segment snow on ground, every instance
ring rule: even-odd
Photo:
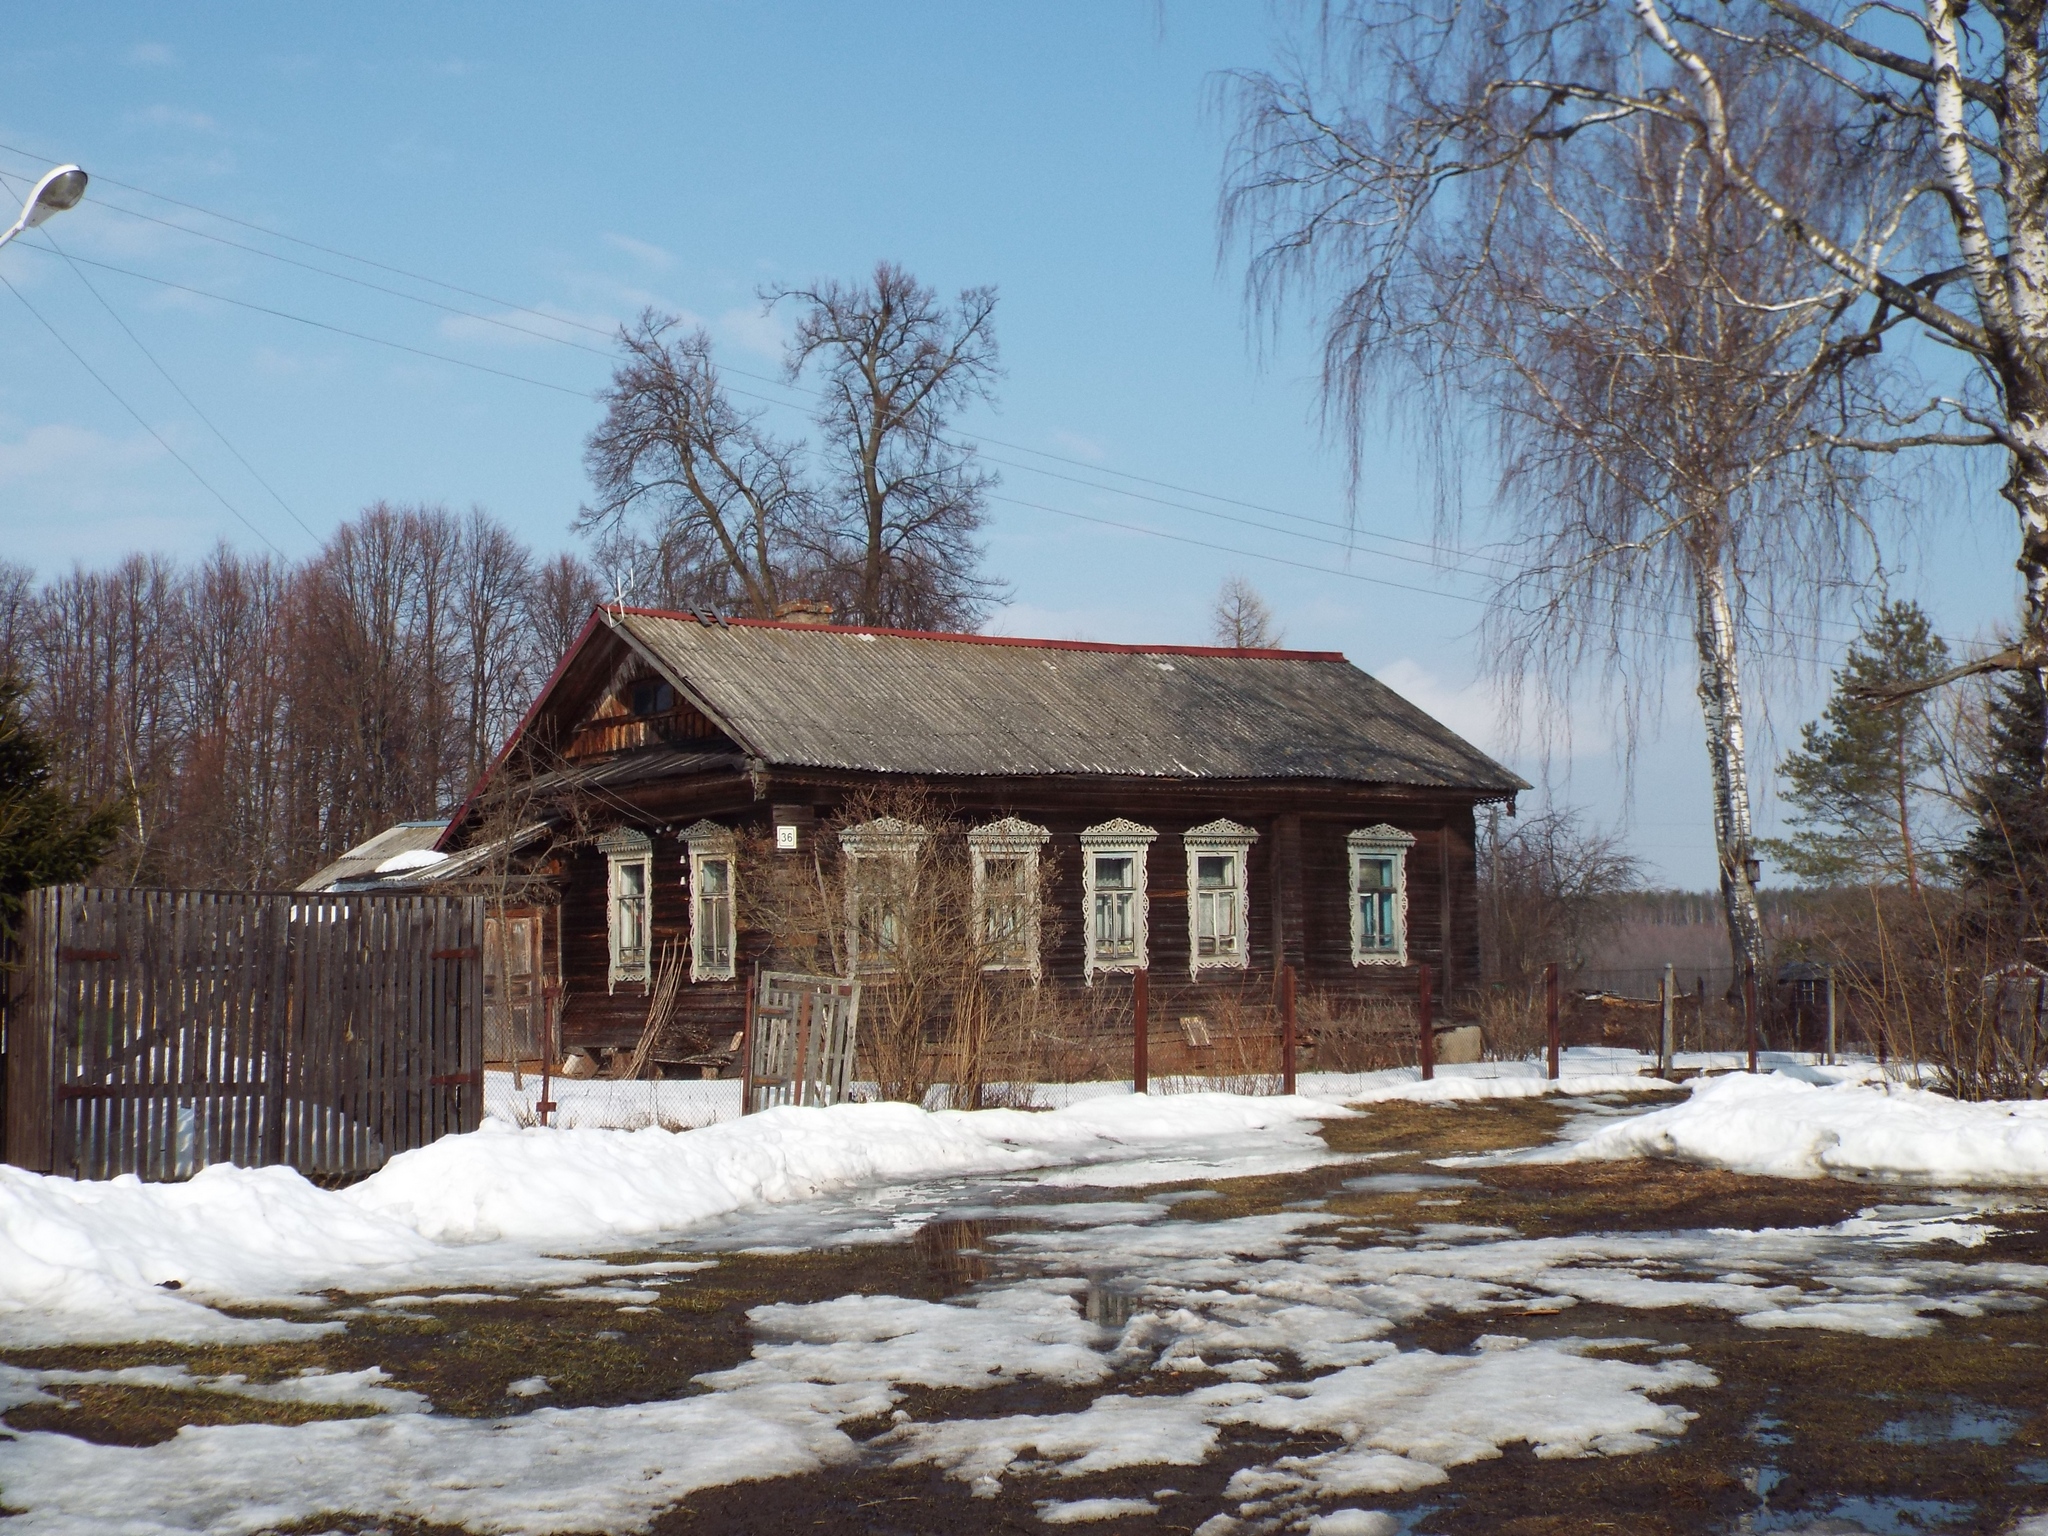
[[[1961,1103],[1924,1090],[1889,1084],[1866,1074],[1820,1083],[1780,1073],[1753,1077],[1741,1074],[1698,1081],[1688,1101],[1636,1117],[1608,1121],[1568,1144],[1521,1155],[1528,1161],[1615,1159],[1654,1156],[1681,1159],[1752,1174],[1797,1178],[1854,1177],[1923,1181],[1968,1186],[2048,1184],[2048,1101]]]
[[[423,1413],[373,1371],[250,1384],[158,1366],[131,1372],[0,1373],[0,1401],[87,1379],[376,1406],[376,1417],[305,1424],[190,1427],[155,1447],[101,1446],[42,1431],[0,1441],[0,1480],[21,1536],[242,1532],[338,1512],[507,1532],[634,1531],[699,1487],[824,1470],[864,1457],[931,1467],[984,1495],[1028,1474],[1048,1493],[1093,1470],[1201,1464],[1237,1433],[1330,1437],[1313,1454],[1275,1455],[1232,1476],[1229,1503],[1333,1536],[1397,1530],[1379,1511],[1330,1505],[1432,1487],[1518,1443],[1545,1457],[1634,1454],[1684,1433],[1693,1415],[1681,1397],[1717,1383],[1680,1345],[1515,1334],[1517,1321],[1579,1307],[1711,1309],[1754,1328],[1801,1327],[1910,1338],[1952,1319],[2040,1304],[2048,1267],[1978,1260],[1996,1201],[1955,1195],[1938,1204],[1878,1207],[1826,1228],[1530,1237],[1456,1220],[1457,1173],[1359,1174],[1356,1187],[1442,1201],[1444,1221],[1381,1227],[1312,1206],[1197,1223],[1173,1218],[1200,1190],[1031,1202],[1031,1185],[1098,1172],[1097,1186],[1215,1176],[1327,1156],[1310,1125],[1329,1108],[1297,1099],[1102,1095],[1051,1113],[928,1114],[899,1104],[780,1111],[693,1133],[490,1130],[410,1154],[346,1195],[317,1191],[281,1171],[212,1170],[184,1186],[76,1185],[0,1172],[0,1337],[118,1327],[123,1304],[150,1330],[219,1316],[199,1302],[243,1295],[298,1297],[325,1285],[540,1284],[610,1304],[654,1290],[697,1262],[610,1269],[542,1255],[689,1228],[705,1245],[811,1247],[899,1239],[937,1217],[1031,1223],[980,1239],[994,1278],[944,1302],[875,1295],[755,1307],[751,1357],[699,1380],[703,1393],[670,1402],[525,1412],[490,1421]],[[1917,1105],[1928,1096],[1780,1076],[1716,1081],[1684,1105],[1628,1119],[1586,1117],[1574,1156],[1684,1109],[1712,1117],[1801,1123],[1832,1105]],[[971,1392],[1019,1381],[1111,1390],[1077,1411],[915,1421],[900,1405],[912,1385]],[[1048,1526],[1179,1508],[1165,1487],[1147,1499],[1042,1499]],[[1435,1314],[1484,1319],[1485,1333],[1461,1352],[1398,1347],[1400,1329]],[[892,1412],[895,1427],[857,1447],[845,1426]],[[549,1383],[535,1376],[514,1387],[544,1400]]]
[[[1415,1067],[1361,1073],[1305,1072],[1297,1080],[1301,1096],[1332,1103],[1355,1103],[1397,1098],[1440,1101],[1566,1094],[1654,1092],[1673,1086],[1653,1077],[1654,1059],[1636,1051],[1603,1047],[1572,1047],[1561,1054],[1561,1080],[1546,1083],[1544,1064],[1535,1060],[1438,1065],[1433,1083],[1423,1084]],[[650,1126],[685,1130],[741,1118],[741,1085],[738,1080],[621,1080],[553,1078],[548,1091],[557,1108],[550,1120],[558,1128],[639,1129]],[[541,1080],[535,1073],[486,1072],[486,1115],[493,1120],[520,1127],[537,1125]],[[1105,1097],[1130,1096],[1130,1080],[996,1085],[1040,1108],[1063,1108]],[[1210,1081],[1196,1075],[1153,1078],[1152,1096],[1165,1097],[1204,1091]],[[1740,1055],[1688,1053],[1674,1059],[1680,1066],[1725,1071],[1746,1065]],[[1767,1070],[1799,1071],[1808,1068],[1815,1058],[1767,1052],[1762,1061]]]
[[[287,1168],[210,1167],[183,1184],[72,1181],[0,1167],[0,1341],[17,1345],[160,1338],[193,1341],[266,1340],[338,1323],[224,1316],[210,1303],[309,1304],[316,1293],[575,1284],[615,1268],[549,1256],[618,1248],[741,1209],[891,1181],[1097,1164],[1112,1183],[1120,1161],[1151,1177],[1206,1177],[1243,1158],[1272,1169],[1304,1167],[1331,1157],[1312,1127],[1332,1109],[1303,1099],[1193,1096],[1109,1098],[1056,1112],[928,1113],[900,1103],[776,1110],[695,1132],[513,1129],[496,1124],[398,1156],[373,1177],[343,1192],[321,1191]]]
[[[333,1423],[191,1427],[161,1445],[131,1450],[34,1432],[0,1444],[0,1475],[22,1536],[251,1530],[330,1513],[456,1523],[493,1531],[637,1530],[694,1488],[826,1469],[862,1457],[935,1468],[984,1495],[1025,1474],[1060,1481],[1107,1469],[1201,1464],[1233,1430],[1334,1438],[1330,1448],[1240,1469],[1226,1491],[1230,1503],[1283,1514],[1434,1486],[1519,1442],[1545,1457],[1633,1454],[1683,1434],[1694,1413],[1673,1394],[1713,1390],[1716,1378],[1675,1345],[1644,1349],[1644,1339],[1519,1338],[1515,1319],[1592,1302],[1632,1309],[1707,1305],[1755,1324],[1913,1333],[1926,1317],[2035,1304],[2048,1270],[1967,1260],[1986,1233],[1972,1204],[1878,1210],[1832,1227],[1755,1233],[1659,1233],[1538,1240],[1452,1223],[1378,1234],[1326,1211],[1302,1210],[1197,1223],[1172,1220],[1175,1196],[1151,1198],[1001,1208],[1049,1229],[992,1234],[984,1244],[998,1278],[946,1303],[879,1295],[757,1307],[752,1358],[699,1379],[705,1394],[665,1403],[524,1413],[493,1421],[399,1413]],[[1190,1391],[1110,1391],[1078,1411],[916,1421],[898,1405],[910,1384],[969,1391],[1025,1380],[1084,1387],[1132,1376],[1158,1384],[1199,1369]],[[1487,1318],[1487,1330],[1464,1352],[1397,1348],[1385,1335],[1432,1312]],[[1048,1524],[1084,1523],[1116,1513],[1088,1499],[1041,1503]],[[1112,1286],[1127,1300],[1113,1324],[1092,1323],[1082,1298]],[[844,1426],[894,1411],[895,1428],[856,1448]],[[1394,1529],[1355,1509],[1317,1528],[1338,1533]],[[818,1204],[849,1235],[873,1219],[837,1200]],[[1024,1185],[1013,1177],[958,1189],[964,1198]],[[1178,1511],[1166,1488],[1143,1502]]]

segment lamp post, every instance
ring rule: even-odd
[[[1,247],[27,229],[37,227],[55,214],[73,208],[82,200],[88,181],[87,173],[77,166],[68,164],[51,169],[39,179],[25,203],[21,215],[12,226],[0,234]]]

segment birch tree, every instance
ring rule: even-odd
[[[1316,305],[1324,346],[1323,397],[1357,470],[1378,395],[1418,380],[1449,503],[1470,422],[1491,435],[1499,472],[1495,501],[1510,534],[1494,565],[1487,648],[1512,698],[1531,675],[1566,697],[1578,672],[1597,666],[1630,715],[1652,690],[1674,630],[1688,635],[1710,766],[1717,865],[1736,970],[1765,960],[1753,859],[1744,643],[1794,637],[1854,569],[1862,485],[1841,425],[1861,398],[1845,368],[1872,344],[1850,286],[1812,271],[1702,145],[1655,113],[1588,118],[1597,132],[1545,133],[1512,83],[1569,49],[1580,71],[1615,80],[1632,69],[1633,22],[1596,4],[1552,6],[1548,26],[1535,11],[1445,2],[1389,24],[1337,18],[1320,35],[1320,50],[1285,71],[1236,78],[1240,130],[1225,208],[1225,230],[1250,244],[1252,300],[1268,314],[1301,297]],[[1832,126],[1806,79],[1782,67],[1753,68],[1730,87],[1746,107],[1744,153],[1821,200],[1838,178]]]

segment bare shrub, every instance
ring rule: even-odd
[[[1023,1080],[1015,1070],[994,1070],[1031,1053],[1031,1041],[1066,1034],[1053,989],[1041,987],[1028,971],[1002,969],[1016,943],[989,917],[995,905],[977,900],[967,825],[932,796],[918,788],[894,788],[856,796],[813,837],[809,855],[790,858],[757,839],[742,854],[754,868],[747,883],[748,924],[770,934],[773,964],[819,974],[858,975],[862,985],[859,1072],[883,1098],[923,1104],[945,1083],[949,1101],[964,1108],[980,1105],[985,1084],[997,1079]],[[1037,889],[1014,893],[1037,912],[1039,945],[1050,942],[1044,893],[1047,861],[1039,861]]]
[[[1827,935],[1815,945],[1830,959],[1856,1025],[1892,1068],[1892,1075],[1918,1081],[1962,1100],[2041,1098],[2048,1089],[2048,1036],[2044,1036],[2040,974],[2014,961],[2021,952],[2021,937],[1964,896],[1923,887],[1919,892],[1871,890],[1868,922]]]
[[[1304,1043],[1311,1043],[1314,1070],[1355,1073],[1415,1065],[1419,1056],[1419,1027],[1414,1005],[1402,1000],[1380,999],[1347,1002],[1319,989],[1304,990],[1297,999],[1297,1029]]]

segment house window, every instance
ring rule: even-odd
[[[893,971],[905,947],[916,881],[917,856],[929,836],[924,829],[892,817],[883,817],[843,829],[838,837],[844,858],[849,957],[856,971],[875,973]]]
[[[729,980],[735,975],[736,920],[735,911],[736,842],[730,830],[710,821],[699,821],[681,834],[686,845],[691,923],[690,953],[692,981]]]
[[[1389,825],[1383,824],[1351,833],[1347,840],[1350,861],[1352,956],[1354,965],[1380,964],[1403,965],[1407,964],[1405,859],[1414,837]]]
[[[983,952],[984,971],[1027,970],[1036,981],[1040,973],[1040,918],[1038,881],[1040,850],[1051,834],[1044,828],[1012,816],[971,830],[967,838],[972,856],[975,933]]]
[[[1255,830],[1224,818],[1189,830],[1183,838],[1187,861],[1191,976],[1206,968],[1245,968],[1248,954],[1249,889],[1246,870],[1250,844],[1258,838]]]
[[[648,982],[651,935],[652,845],[646,834],[632,829],[617,829],[600,838],[598,846],[607,859],[607,906],[609,949],[608,991],[622,982]]]
[[[1120,818],[1082,831],[1086,972],[1090,981],[1095,971],[1129,971],[1147,967],[1147,853],[1157,831]]]

